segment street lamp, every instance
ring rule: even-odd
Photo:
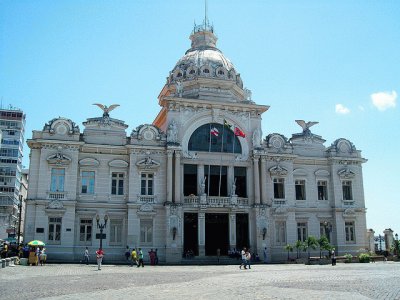
[[[327,237],[329,244],[330,242],[330,234],[332,230],[332,226],[330,222],[326,221],[323,222],[325,236]]]
[[[106,228],[107,223],[108,219],[108,215],[105,215],[104,218],[104,223],[100,223],[100,216],[98,215],[96,215],[96,218],[97,226],[100,230],[100,247],[98,248],[102,249],[103,232],[104,228]]]
[[[18,232],[17,245],[20,245],[21,229],[22,210],[23,195],[19,195],[19,200],[18,207],[19,211],[18,222]]]

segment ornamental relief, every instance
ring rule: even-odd
[[[339,177],[343,179],[350,179],[355,177],[356,175],[357,174],[348,168],[344,168],[346,169],[343,169],[339,171],[338,172]]]
[[[269,169],[269,171],[272,177],[273,176],[286,176],[288,174],[288,170],[287,169],[280,166],[281,165],[277,165],[272,167]]]
[[[71,145],[65,144],[42,144],[41,147],[43,149],[54,149],[59,150],[60,148],[65,150],[72,151],[78,151],[80,148],[80,146]]]

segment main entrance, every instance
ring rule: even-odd
[[[221,213],[205,213],[205,254],[211,256],[217,256],[217,249],[220,249],[220,255],[227,255],[229,248],[229,215]]]
[[[249,243],[249,221],[248,214],[244,213],[240,213],[236,214],[236,245],[238,250],[242,249],[244,247],[248,248],[250,246]]]
[[[188,251],[192,251],[194,255],[198,256],[198,214],[196,213],[184,213],[184,253],[187,253]]]

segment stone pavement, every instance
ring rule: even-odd
[[[104,265],[99,272],[96,265],[56,264],[35,267],[21,266],[0,269],[0,299],[112,299],[219,299],[308,299],[400,299],[400,262],[379,263],[361,264],[357,263],[347,264],[341,263],[334,267],[327,265],[317,265],[311,266],[291,264],[273,265],[254,265],[251,270],[239,270],[239,266],[160,266],[139,268],[120,265]]]

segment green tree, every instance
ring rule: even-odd
[[[300,250],[303,249],[303,242],[299,240],[297,240],[294,245],[295,249],[296,247],[297,254],[297,258],[301,257],[300,256]]]
[[[287,260],[289,261],[290,259],[289,252],[292,252],[293,250],[293,246],[289,244],[288,244],[284,246],[284,248],[287,252]]]
[[[304,249],[307,250],[308,250],[308,258],[310,258],[310,249],[316,250],[314,249],[316,249],[318,245],[318,241],[316,237],[313,236],[309,236],[304,243]]]
[[[318,243],[320,251],[320,258],[322,258],[322,251],[324,250],[329,251],[331,250],[331,246],[328,239],[324,234],[319,240],[318,238]]]

